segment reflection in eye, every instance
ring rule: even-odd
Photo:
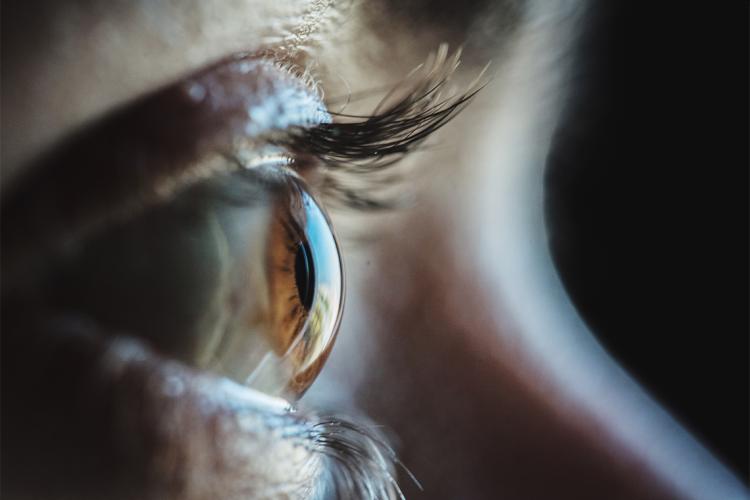
[[[274,166],[237,172],[194,186],[171,202],[153,208],[127,222],[100,233],[79,252],[64,260],[47,284],[46,302],[53,307],[74,311],[114,330],[144,336],[163,352],[201,368],[208,369],[273,395],[298,396],[308,387],[321,368],[332,346],[341,312],[343,282],[338,248],[326,215],[296,175]]]
[[[258,310],[250,311],[236,318],[238,323],[220,334],[219,345],[208,353],[211,357],[208,364],[219,372],[246,383],[266,393],[278,394],[287,389],[298,395],[306,390],[319,372],[333,344],[342,308],[342,271],[338,248],[328,220],[321,208],[299,180],[290,175],[268,190],[273,192],[269,201],[269,218],[265,262],[260,268],[265,270],[265,287],[267,295]],[[248,365],[247,356],[264,353],[257,367]],[[255,339],[253,333],[262,335],[264,343]],[[250,268],[243,271],[247,276],[253,272]]]

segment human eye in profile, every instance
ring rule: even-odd
[[[717,342],[738,335],[721,317],[736,296],[694,280],[706,247],[721,248],[704,270],[714,277],[727,249],[699,231],[710,207],[698,197],[725,147],[704,138],[731,135],[719,119],[700,119],[701,104],[714,109],[729,86],[700,61],[715,38],[701,35],[713,9],[696,8],[696,22],[682,21],[689,9],[582,0],[187,0],[175,1],[7,0],[2,7],[0,250],[2,498],[160,499],[269,498],[330,499],[748,498],[747,488],[721,460],[741,471],[743,412],[714,402],[736,400],[744,385],[705,366]],[[722,429],[701,427],[654,387],[661,374]],[[747,349],[726,347],[719,363],[735,374]],[[700,189],[684,189],[685,165],[701,163]],[[722,84],[714,96],[701,85],[700,74]],[[652,373],[638,371],[629,361],[650,358]],[[618,339],[636,347],[630,359],[616,348]],[[697,357],[684,350],[692,334]],[[723,305],[712,310],[706,294]]]
[[[330,112],[304,70],[251,54],[228,58],[115,112],[77,134],[34,164],[3,199],[3,296],[4,352],[52,360],[35,374],[23,377],[25,361],[3,363],[15,385],[12,403],[36,413],[32,393],[40,384],[54,387],[62,400],[59,422],[5,420],[9,428],[18,429],[8,448],[38,449],[46,432],[34,433],[31,428],[55,428],[76,436],[85,429],[80,463],[68,466],[57,463],[66,446],[50,446],[49,461],[67,479],[51,488],[81,488],[74,478],[96,471],[106,478],[133,473],[133,465],[87,464],[87,460],[154,449],[163,454],[198,454],[200,438],[186,439],[188,433],[206,434],[204,441],[216,443],[228,438],[215,430],[196,429],[202,420],[185,417],[203,405],[215,408],[205,418],[250,426],[244,469],[251,477],[258,461],[290,454],[278,467],[302,478],[284,485],[296,494],[336,494],[378,498],[398,493],[392,465],[396,457],[378,433],[330,416],[295,411],[293,404],[316,378],[333,346],[344,304],[344,277],[340,247],[324,205],[355,211],[387,209],[393,202],[367,185],[384,187],[381,175],[463,108],[475,91],[447,98],[439,93],[459,60],[442,48],[414,75],[394,89],[371,115],[348,115],[343,108]],[[183,469],[168,460],[155,467],[165,475],[153,479],[149,464],[142,465],[145,485],[178,482],[194,496],[209,492],[228,495],[209,478],[191,487]],[[9,476],[21,479],[33,471],[36,452],[20,454],[17,467]],[[95,403],[92,388],[76,382],[80,376],[109,389],[109,396]],[[124,445],[110,439],[133,432],[131,418],[143,426],[140,438]],[[272,480],[262,475],[245,488],[260,495]],[[165,440],[158,429],[173,426],[177,434]],[[89,400],[83,409],[76,404],[81,398]],[[139,417],[125,417],[127,407]],[[232,451],[213,450],[220,457]]]

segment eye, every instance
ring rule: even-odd
[[[36,164],[3,204],[3,227],[15,237],[3,241],[3,259],[14,263],[3,282],[3,296],[26,301],[45,314],[72,314],[95,321],[101,331],[144,338],[161,354],[222,375],[265,392],[295,398],[303,393],[323,366],[334,341],[342,309],[343,285],[340,254],[327,216],[292,162],[300,158],[325,197],[358,209],[382,208],[388,204],[353,185],[374,186],[380,174],[463,108],[476,90],[444,100],[439,91],[459,62],[442,46],[405,95],[385,104],[372,116],[340,115],[333,124],[318,94],[303,77],[270,61],[244,57],[232,58],[142,99],[74,137]]]
[[[342,273],[338,247],[327,217],[302,180],[287,168],[272,166],[226,174],[194,186],[167,203],[160,204],[127,221],[105,229],[58,263],[44,287],[47,307],[74,312],[106,326],[109,330],[142,336],[162,352],[197,367],[207,369],[270,394],[297,397],[310,385],[322,366],[332,346],[342,308]]]
[[[268,191],[266,241],[261,268],[265,270],[262,288],[266,297],[249,310],[236,317],[236,323],[225,331],[218,345],[208,353],[210,360],[206,363],[213,369],[267,393],[277,394],[289,391],[298,396],[307,389],[321,369],[333,344],[343,307],[343,280],[340,253],[327,216],[320,205],[296,176],[287,174],[275,185],[265,187]],[[252,276],[253,268],[238,265],[237,276]],[[239,284],[235,296],[241,297],[243,285]],[[256,339],[255,335],[262,335],[262,340]],[[258,362],[248,363],[249,358]]]
[[[186,476],[205,463],[220,482],[225,457],[234,457],[235,446],[218,446],[211,436],[237,438],[262,467],[247,470],[252,481],[310,485],[339,497],[395,497],[399,490],[389,466],[394,454],[376,434],[334,418],[290,414],[288,405],[202,372],[212,372],[270,394],[299,398],[319,373],[334,343],[344,302],[340,252],[329,219],[316,196],[350,209],[372,210],[390,206],[388,200],[364,188],[390,185],[377,177],[458,112],[473,94],[441,100],[439,91],[458,62],[440,51],[425,68],[425,74],[406,95],[377,108],[372,116],[339,115],[333,120],[304,74],[252,56],[236,56],[136,101],[77,132],[26,169],[2,200],[3,311],[3,336],[14,363],[3,363],[5,380],[14,380],[14,409],[17,450],[28,452],[25,470],[52,469],[78,455],[97,462],[131,453],[130,440],[136,444],[136,473],[162,455],[148,442],[154,435],[170,456],[201,456],[200,461],[182,460]],[[289,465],[286,452],[290,445],[311,459]],[[62,428],[71,434],[61,445],[44,438]],[[29,360],[54,359],[29,376]],[[266,444],[284,451],[280,464],[264,450]],[[35,397],[41,390],[59,397],[48,414],[48,399]],[[161,443],[164,429],[169,429],[170,443]],[[187,371],[172,359],[199,369]],[[54,451],[37,456],[36,450],[49,447]],[[259,418],[245,423],[247,410]],[[21,413],[28,403],[31,421]],[[86,448],[92,439],[101,449]]]

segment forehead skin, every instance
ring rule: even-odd
[[[2,28],[2,176],[7,181],[24,164],[62,138],[64,134],[145,93],[166,84],[214,60],[236,52],[251,51],[270,44],[294,45],[304,43],[331,12],[330,0],[202,0],[110,1],[84,0],[61,2],[39,0],[27,2],[7,2],[3,5]]]

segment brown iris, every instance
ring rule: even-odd
[[[300,181],[291,177],[285,181],[274,203],[269,230],[267,262],[270,305],[271,343],[274,352],[290,371],[288,387],[295,394],[303,393],[317,375],[329,353],[335,336],[342,305],[342,284],[341,267],[336,242],[331,231],[328,219]]]

